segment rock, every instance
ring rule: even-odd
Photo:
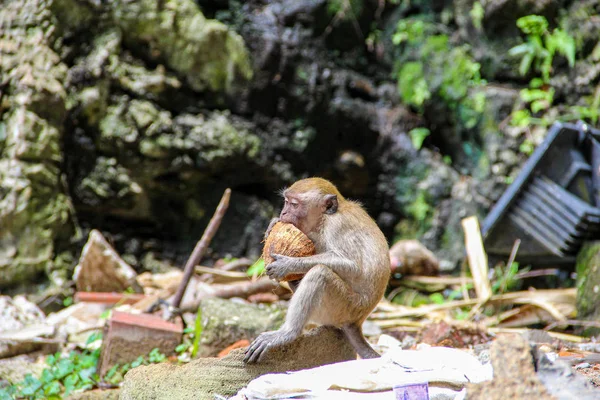
[[[215,395],[232,396],[256,377],[267,373],[284,372],[316,367],[317,366],[355,359],[356,353],[341,331],[330,327],[319,327],[300,337],[290,344],[269,352],[264,362],[260,364],[247,365],[243,363],[244,350],[238,348],[222,359],[210,358],[196,359],[182,366],[177,366],[165,363],[143,366],[131,370],[125,375],[120,400],[168,398],[179,399],[191,398],[213,400]]]
[[[24,296],[16,296],[14,299],[7,296],[0,296],[0,333],[18,333],[29,327],[37,326],[44,323],[45,316],[44,314],[35,304],[28,302]],[[8,340],[0,339],[0,359],[34,351],[40,348],[42,344],[33,343],[30,341],[22,341]]]
[[[200,341],[199,355],[203,357],[216,356],[221,350],[242,339],[252,340],[264,331],[277,330],[284,320],[284,311],[274,306],[261,306],[246,304],[232,300],[228,300],[217,298],[203,299],[198,310],[202,317],[203,332]]]
[[[595,241],[584,244],[577,256],[576,267],[577,279],[576,283],[577,289],[577,294],[576,303],[578,319],[596,321],[600,318],[600,281],[600,241]],[[587,336],[593,336],[600,334],[600,328],[587,327],[582,332]]]
[[[144,0],[139,2],[117,1],[111,4],[114,21],[123,30],[125,40],[130,45],[144,50],[144,56],[164,63],[185,77],[192,89],[199,91],[207,89],[214,91],[231,90],[233,85],[238,79],[243,81],[251,78],[252,74],[248,54],[241,37],[220,22],[205,18],[197,4],[191,0],[177,0],[168,4],[157,3],[151,0]]]
[[[493,400],[516,399],[529,399],[533,398],[548,399],[554,398],[547,391],[536,375],[533,358],[530,349],[529,343],[519,335],[499,335],[497,339],[493,342],[490,350],[494,376],[493,380],[475,385],[471,384],[467,385],[468,400],[475,400],[480,399]]]
[[[545,386],[547,391],[555,398],[561,400],[581,399],[582,400],[592,400],[598,398],[598,390],[597,385],[592,382],[597,378],[597,374],[592,374],[591,379],[592,384],[582,375],[574,373],[570,365],[566,362],[559,360],[552,362],[547,355],[540,351],[536,353],[536,368],[539,379]]]
[[[2,381],[5,381],[11,384],[14,384],[22,381],[28,373],[34,376],[40,376],[46,365],[44,361],[46,357],[40,357],[39,353],[26,354],[25,354],[9,358],[1,359],[0,362],[0,387],[2,387]]]
[[[439,275],[439,262],[433,253],[430,251],[417,240],[400,240],[393,245],[390,249],[391,264],[393,272],[398,272],[404,275]]]
[[[136,280],[136,273],[117,253],[110,245],[99,231],[93,229],[89,235],[88,241],[84,247],[78,264],[75,269],[73,277],[78,291],[111,292],[120,292],[133,289],[138,293],[143,292]]]
[[[61,145],[66,113],[64,81],[66,77],[67,67],[52,47],[54,42],[51,32],[54,28],[45,3],[37,1],[12,1],[4,4],[0,10],[0,81],[4,82],[1,96],[0,129],[0,230],[0,287],[4,288],[27,281],[45,272],[57,281],[58,285],[65,284],[67,277],[62,265],[54,263],[54,257],[67,245],[68,239],[72,234],[71,208],[60,168],[63,160]]]
[[[120,396],[121,389],[117,388],[118,389],[96,389],[79,393],[69,395],[65,400],[118,400]]]

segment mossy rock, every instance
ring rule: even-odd
[[[227,91],[231,89],[234,82],[238,80],[244,81],[253,77],[249,57],[242,38],[219,21],[207,19],[193,0],[172,0],[157,2],[153,0],[129,1],[118,0],[112,3],[112,15],[115,22],[123,31],[124,41],[145,52],[147,58],[162,62],[186,78],[187,83],[195,90],[200,91],[207,89],[214,91]]]
[[[597,295],[600,291],[600,241],[587,242],[582,248],[578,254],[576,263],[577,281],[577,300],[576,302],[578,319],[596,321],[600,319],[600,296]],[[587,335],[598,335],[600,332],[600,328],[586,328],[584,332]]]
[[[285,312],[281,309],[274,306],[261,306],[244,304],[231,300],[215,298],[203,300],[200,307],[203,329],[200,343],[199,356],[215,356],[223,349],[239,340],[246,339],[251,340],[263,332],[277,329],[284,321]]]

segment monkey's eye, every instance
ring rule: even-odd
[[[299,204],[300,203],[294,202],[291,203],[292,208],[297,208]]]

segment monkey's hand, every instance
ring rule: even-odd
[[[276,218],[272,218],[264,235],[264,239],[266,240],[266,239],[269,235],[273,227],[276,223],[280,221],[280,218],[278,217],[274,217]]]
[[[292,274],[302,274],[306,272],[301,270],[301,263],[298,257],[291,257],[278,254],[271,253],[271,257],[275,260],[266,266],[265,270],[270,279],[273,279],[277,281],[281,281],[285,277]]]
[[[295,339],[296,335],[294,335],[290,332],[285,330],[279,330],[277,331],[264,332],[257,337],[248,348],[245,353],[244,362],[250,364],[260,362],[269,349],[283,345]]]

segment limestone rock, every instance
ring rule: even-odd
[[[142,291],[136,280],[136,273],[117,253],[106,240],[98,230],[91,230],[88,241],[84,247],[78,264],[75,269],[74,278],[76,284],[77,290],[82,291],[115,292],[121,292],[131,287],[138,292]]]
[[[223,349],[239,340],[245,339],[252,340],[262,332],[277,329],[284,321],[284,312],[275,306],[261,306],[244,304],[231,300],[216,298],[202,300],[199,312],[202,316],[203,324],[203,330],[200,342],[199,355],[206,357],[215,356]]]
[[[167,3],[156,2],[152,0],[133,1],[114,1],[113,17],[118,26],[124,31],[126,40],[132,44],[141,48],[146,45],[148,57],[162,59],[167,65],[186,77],[188,84],[195,90],[209,89],[215,91],[230,89],[236,78],[249,79],[252,75],[248,53],[241,37],[218,21],[205,18],[197,4],[191,0],[178,0]]]
[[[553,399],[536,375],[534,363],[529,344],[521,335],[500,335],[491,347],[491,360],[494,372],[494,379],[489,382],[467,385],[468,400],[484,399],[488,400],[513,399],[529,399],[533,398],[546,399]]]
[[[26,300],[25,296],[17,296],[13,298],[6,296],[0,296],[0,333],[21,331],[26,327],[42,323],[45,318],[44,313],[34,304]],[[0,339],[0,358],[8,357],[33,351],[41,347],[39,344]]]
[[[227,397],[232,396],[256,377],[267,373],[284,372],[310,368],[327,364],[356,359],[356,353],[341,331],[331,327],[319,327],[300,337],[288,345],[273,350],[267,354],[264,363],[249,365],[243,364],[244,349],[236,349],[223,359],[209,358],[201,358],[182,366],[163,363],[140,367],[133,369],[126,374],[120,397],[121,400],[136,400],[165,398],[182,399],[202,399],[213,400],[215,394]]]
[[[596,321],[600,316],[600,296],[597,295],[600,291],[600,241],[586,243],[581,249],[577,257],[576,269],[577,275],[577,298],[576,302],[578,319]],[[585,334],[590,336],[600,334],[600,329],[591,327],[585,329]]]

